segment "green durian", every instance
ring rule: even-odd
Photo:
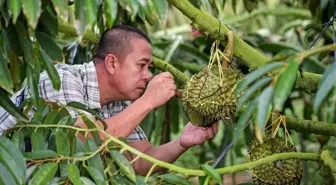
[[[296,159],[290,159],[286,160],[281,160],[268,164],[259,166],[255,168],[251,169],[252,177],[255,184],[262,185],[299,185],[302,178],[303,172],[303,161]],[[249,158],[251,162],[269,156],[273,154],[287,152],[297,152],[294,146],[286,142],[284,138],[277,136],[273,138],[267,134],[264,141],[261,145],[256,138],[251,143],[249,147]]]
[[[192,124],[203,127],[207,127],[211,125],[215,122],[222,119],[232,119],[235,114],[237,99],[233,92],[238,82],[243,76],[240,72],[233,69],[227,68],[221,68],[223,67],[216,64],[205,66],[199,73],[192,76],[185,86],[185,87],[181,95],[181,100],[183,104],[183,107],[188,117]]]

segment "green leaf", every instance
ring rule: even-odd
[[[7,29],[7,36],[9,45],[11,50],[18,56],[22,56],[23,55],[22,44],[19,35],[20,35],[21,37],[23,32],[19,33],[17,32],[16,27],[12,24],[10,24]],[[3,50],[5,48],[4,46]]]
[[[80,179],[80,174],[79,170],[75,164],[70,163],[69,165],[68,163],[68,176],[71,182],[75,185],[81,185],[83,184],[81,180]]]
[[[23,12],[25,15],[31,28],[35,29],[41,12],[41,1],[39,0],[28,0],[30,1],[25,0],[21,0]]]
[[[56,173],[58,168],[58,164],[50,162],[51,163],[46,163],[42,164],[38,171],[36,173],[33,177],[29,183],[29,185],[45,185],[50,181],[52,180]]]
[[[222,181],[220,174],[214,170],[211,166],[207,165],[202,165],[200,166],[203,171],[218,183],[222,185],[223,184]]]
[[[81,36],[84,33],[86,26],[85,14],[84,7],[84,0],[76,0],[74,1],[75,3],[75,12],[76,24],[76,28],[77,32],[79,32]]]
[[[113,159],[117,164],[119,167],[121,172],[125,175],[131,180],[134,182],[136,182],[136,176],[133,168],[129,162],[124,155],[119,152],[115,150],[111,150],[110,153]]]
[[[93,179],[96,184],[99,185],[106,185],[106,180],[104,178],[104,174],[99,171],[99,170],[92,166],[88,166],[87,169],[88,172]]]
[[[71,153],[73,157],[73,153],[74,154],[81,152],[84,152],[84,147],[82,141],[77,137],[75,138],[74,139],[72,143],[72,148]]]
[[[91,159],[87,160],[88,166],[93,166],[98,169],[101,173],[104,173],[104,169],[103,162],[99,154],[97,154],[90,158]],[[94,141],[89,138],[86,138],[85,144],[84,146],[84,150],[86,154],[91,154],[91,153],[96,151],[97,150],[97,146]]]
[[[186,179],[182,178],[182,177],[172,174],[165,174],[163,175],[157,176],[167,182],[175,184],[184,185],[192,185],[192,183]]]
[[[118,5],[117,1],[105,0],[104,1],[104,13],[105,23],[107,28],[112,28],[117,17],[118,11]]]
[[[25,158],[35,160],[40,159],[55,158],[57,157],[57,153],[51,150],[42,150],[44,151],[40,151],[28,152],[24,153]]]
[[[56,142],[57,150],[57,154],[63,156],[70,156],[70,146],[69,141],[67,136],[64,132],[57,130],[56,133]]]
[[[81,182],[85,185],[94,185],[96,184],[89,179],[90,178],[84,177],[80,177]]]
[[[154,4],[152,2],[148,1],[139,1],[139,3],[141,7],[139,9],[139,15],[143,20],[147,20],[149,24],[153,26],[156,22],[158,18],[158,15],[154,12],[155,10]]]
[[[43,49],[42,50],[41,48],[40,53],[41,58],[40,58],[43,63],[44,67],[45,67],[49,77],[51,80],[53,87],[55,90],[59,90],[61,85],[60,77],[51,59]]]
[[[6,166],[2,163],[0,163],[0,184],[13,185],[17,185],[17,181],[16,183],[13,177],[8,170]]]
[[[25,184],[28,184],[28,182],[38,169],[39,165],[38,164],[34,164],[30,166],[27,168],[26,178],[25,176]]]
[[[7,61],[3,56],[1,52],[0,54],[0,87],[4,89],[8,92],[12,94],[13,92],[12,87],[13,89],[13,86],[11,76],[8,68]]]
[[[58,16],[63,20],[67,20],[68,16],[68,0],[52,0],[52,2],[56,11]]]
[[[90,28],[92,27],[96,20],[97,9],[97,7],[98,9],[96,0],[84,0],[84,11],[85,13],[86,23],[89,27]]]
[[[88,112],[93,115],[103,124],[104,128],[105,131],[107,129],[107,125],[104,119],[101,118],[98,114],[98,113],[91,109],[86,105],[83,104],[79,102],[73,102],[75,101],[67,103],[66,107],[67,106],[72,107],[78,109]]]
[[[15,131],[11,139],[11,140],[14,144],[21,152],[22,153],[26,152],[25,151],[25,145],[24,136],[22,132],[20,131]]]
[[[13,176],[17,184],[23,184],[23,180],[25,176],[24,177],[20,168],[22,168],[22,167],[17,165],[15,159],[2,147],[0,147],[0,163],[1,163],[6,166],[6,167],[10,172]]]
[[[9,43],[7,35],[6,29],[2,29],[1,28],[0,33],[1,31],[0,36],[1,34],[0,39],[0,53],[2,53],[4,58],[6,59],[6,58],[8,59],[9,57],[8,56],[10,48],[9,47]],[[9,31],[8,29],[7,31]]]
[[[61,117],[60,112],[55,110],[54,110],[50,112],[46,115],[45,121],[44,119],[44,124],[47,124],[54,125],[58,123]]]
[[[42,49],[40,52],[45,55],[42,55],[42,57],[46,60],[48,59],[44,56],[49,56],[52,61],[50,61],[51,65],[53,61],[62,62],[63,60],[62,50],[60,48],[51,37],[50,37],[46,34],[42,32],[35,32],[36,38],[40,45]],[[46,52],[42,52],[43,49]]]
[[[3,158],[7,160],[7,162],[3,162],[5,166],[6,164],[11,165],[12,172],[16,172],[15,173],[14,177],[18,179],[19,184],[22,184],[24,180],[26,173],[26,166],[24,158],[22,154],[17,147],[16,148],[13,142],[12,142],[7,138],[3,136],[0,136],[0,154],[2,157],[0,158]]]
[[[38,84],[39,78],[36,73],[37,73],[37,70],[28,65],[26,71],[27,69],[27,81],[29,89],[30,95],[34,103],[35,107],[40,108],[39,99],[39,93]]]
[[[166,1],[156,0],[152,0],[152,1],[157,12],[161,20],[161,21],[165,21],[166,20],[168,16],[167,17],[168,13],[168,2]]]
[[[314,104],[314,112],[317,113],[321,105],[328,95],[330,91],[334,88],[336,84],[336,80],[335,76],[336,72],[336,64],[334,63],[326,71],[321,80],[321,84],[316,94]]]
[[[39,132],[33,132],[31,136],[32,151],[42,151],[46,149],[46,145],[44,136]]]
[[[327,122],[330,123],[334,123],[336,120],[335,121],[336,105],[336,88],[334,88],[334,89],[330,96],[327,109]]]
[[[280,112],[282,111],[284,105],[286,100],[289,96],[294,85],[296,80],[298,68],[299,68],[299,63],[295,62],[296,61],[293,61],[289,62],[287,69],[281,74],[278,80],[275,88],[275,92],[273,101],[274,105],[274,110]]]
[[[321,79],[320,84],[323,84],[329,75],[333,73],[332,72],[335,70],[336,66],[336,64],[334,61],[325,71],[323,74],[322,78]]]
[[[13,24],[15,24],[17,19],[20,14],[21,10],[21,0],[11,0],[6,3],[9,3],[9,7],[10,11],[11,11]]]
[[[235,94],[238,94],[257,79],[264,75],[265,74],[273,70],[283,66],[285,64],[280,62],[274,62],[276,63],[271,63],[267,64],[264,66],[246,75],[243,80],[239,82],[235,90]]]
[[[21,44],[21,48],[19,50],[22,48],[23,49],[24,61],[32,67],[35,66],[34,54],[33,47],[31,40],[30,41],[28,30],[23,23],[22,23],[19,19],[15,25],[16,31],[16,32]],[[19,51],[18,51],[17,55],[20,56],[22,53]],[[16,39],[12,40],[9,41],[15,41]],[[25,2],[27,2],[26,0]],[[14,34],[13,36],[15,36]]]
[[[144,177],[140,176],[136,176],[136,185],[146,185],[146,183],[144,181]]]
[[[250,102],[248,106],[247,110],[246,110],[240,115],[238,120],[237,123],[236,127],[233,132],[233,140],[232,142],[234,146],[239,139],[240,133],[242,133],[245,128],[245,127],[249,120],[252,115],[253,112],[257,105],[255,100],[251,102]]]
[[[237,105],[237,111],[239,111],[246,101],[250,99],[258,90],[262,88],[270,82],[271,82],[272,78],[270,77],[265,77],[258,81],[254,84],[248,89],[244,93],[239,99]]]
[[[268,108],[273,96],[274,88],[274,86],[267,86],[269,87],[265,88],[259,97],[258,102],[258,119],[257,117],[259,127],[261,131],[264,131],[265,127],[265,123],[267,118],[267,116],[269,112]]]
[[[129,180],[124,176],[123,176],[116,174],[117,175],[113,175],[111,178],[112,185],[113,184],[122,185],[134,185],[134,183]],[[138,185],[137,183],[136,185]]]
[[[41,31],[45,33],[51,37],[54,38],[58,35],[58,29],[59,25],[56,13],[54,11],[52,8],[46,8],[42,13],[40,17],[37,29],[34,31]]]
[[[0,106],[4,108],[7,112],[16,118],[20,120],[27,121],[28,121],[28,119],[17,107],[10,99],[6,93],[1,89],[0,90]]]
[[[81,118],[82,118],[84,122],[87,127],[87,128],[91,129],[98,128],[94,120],[93,120],[89,117],[84,114],[81,114]],[[93,137],[96,144],[99,145],[100,145],[102,141],[99,135],[98,131],[92,131],[90,132]]]

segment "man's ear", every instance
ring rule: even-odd
[[[117,59],[118,61],[117,57],[111,54],[109,54],[105,57],[104,61],[105,67],[108,72],[110,75],[114,75],[116,70],[116,63],[118,62]]]

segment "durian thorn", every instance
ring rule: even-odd
[[[239,82],[236,82],[233,88],[232,88],[230,93],[228,97],[223,103],[223,104],[227,102],[226,101],[230,98],[234,91],[238,83]]]

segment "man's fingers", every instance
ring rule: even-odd
[[[218,129],[218,122],[214,123],[211,127],[215,135],[216,133],[217,135]]]
[[[182,91],[181,91],[177,89],[175,91],[175,96],[180,97],[181,97]]]
[[[212,128],[208,128],[206,131],[207,137],[207,139],[209,139],[213,137],[214,136],[214,132]]]
[[[173,75],[169,72],[164,72],[159,75],[164,78],[174,79]]]
[[[167,87],[171,90],[175,91],[176,89],[176,85],[174,84],[167,84]]]

